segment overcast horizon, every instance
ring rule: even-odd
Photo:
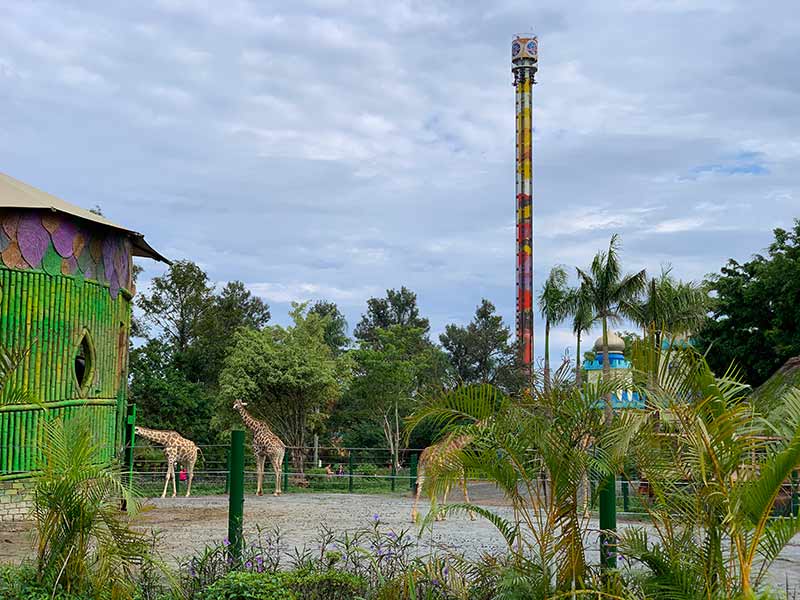
[[[510,68],[510,43],[516,32],[539,36],[539,70],[535,92],[534,203],[536,289],[554,264],[586,266],[614,232],[622,236],[624,269],[656,272],[667,262],[679,278],[698,281],[732,258],[742,261],[769,246],[774,227],[790,228],[799,214],[797,174],[800,170],[800,70],[796,67],[800,22],[790,1],[770,3],[769,11],[739,1],[637,0],[597,3],[523,2],[395,2],[388,4],[331,0],[276,2],[164,0],[140,3],[7,2],[0,7],[0,171],[87,209],[99,204],[107,218],[140,232],[166,257],[197,261],[216,283],[239,279],[270,304],[274,322],[286,324],[290,300],[328,299],[339,304],[353,330],[369,298],[404,285],[415,292],[435,339],[448,323],[467,324],[483,296],[491,300],[513,330],[515,294],[514,97]],[[573,346],[572,334],[563,326],[553,332],[552,352],[557,356]],[[165,267],[142,259],[143,285]],[[542,354],[543,325],[536,320],[536,354]]]

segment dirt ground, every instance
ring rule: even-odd
[[[253,532],[257,525],[267,530],[280,528],[286,548],[314,547],[319,525],[324,524],[338,532],[370,527],[376,514],[386,530],[416,529],[409,519],[413,499],[405,495],[317,494],[291,494],[277,498],[272,496],[259,497],[248,495],[245,500],[245,530]],[[160,548],[164,556],[174,561],[200,551],[207,545],[221,542],[227,535],[227,498],[223,496],[153,499],[147,501],[141,524],[149,530],[161,532]],[[454,549],[474,556],[486,551],[501,551],[504,545],[501,537],[488,522],[481,520],[471,522],[468,517],[459,515],[434,525],[433,530],[419,538],[418,551],[424,553],[445,549]],[[0,532],[0,562],[17,562],[33,554],[30,525],[3,523]],[[783,589],[788,578],[789,589],[800,588],[800,537],[796,537],[771,569],[770,578],[776,587]],[[501,506],[490,493],[483,493],[479,483],[476,489],[470,488],[470,495],[481,505],[495,505],[493,510],[510,517],[508,508]],[[642,525],[641,521],[620,517],[619,528]],[[596,551],[590,552],[589,560],[595,562],[600,559]],[[589,545],[593,546],[597,534],[591,531]],[[428,509],[427,503],[421,503],[422,514]],[[591,528],[598,528],[597,522],[592,519]]]

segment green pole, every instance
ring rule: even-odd
[[[417,477],[418,463],[418,455],[415,451],[411,456],[410,466],[409,471],[409,486],[411,491],[415,493],[415,485]]]
[[[283,467],[282,471],[283,481],[282,490],[283,492],[287,491],[288,487],[288,483],[289,461],[288,452],[284,452]]]
[[[351,494],[354,489],[354,482],[353,475],[354,471],[353,466],[353,454],[351,450],[348,454],[349,479],[348,486],[348,490]]]
[[[396,464],[393,456],[391,459],[391,491],[394,492],[396,491],[396,477],[397,473],[396,468]]]
[[[135,433],[135,425],[137,412],[137,408],[134,403],[127,418],[128,436],[129,442],[127,460],[128,463],[129,477],[128,485],[130,490],[132,486],[134,466]]]
[[[234,561],[240,560],[242,551],[243,539],[242,535],[243,519],[244,491],[244,431],[240,430],[231,430],[230,465],[229,480],[230,484],[229,503],[228,528],[229,552]]]
[[[623,512],[629,512],[629,483],[627,479],[623,479],[621,483],[622,488],[623,500]]]
[[[800,479],[798,471],[792,471],[792,499],[791,497],[792,515],[797,516],[800,511],[800,498],[798,495],[798,483]]]
[[[603,532],[600,536],[600,552],[601,568],[604,570],[616,568],[617,564],[616,557],[616,540],[612,533],[604,533],[616,531],[616,479],[614,474],[610,474],[600,483],[599,498],[600,528]]]
[[[225,494],[228,494],[230,489],[230,478],[231,460],[231,456],[230,449],[226,449],[226,471],[225,490]]]

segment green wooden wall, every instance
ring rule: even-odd
[[[99,439],[103,441],[105,458],[111,459],[122,443],[121,435],[126,406],[127,357],[131,310],[131,295],[124,290],[113,298],[108,284],[69,275],[54,275],[35,270],[19,270],[0,266],[0,341],[6,348],[31,348],[24,365],[14,373],[14,383],[33,392],[47,407],[46,412],[35,406],[0,405],[0,478],[12,478],[34,471],[37,467],[43,420],[84,414],[88,416]],[[88,376],[83,386],[79,386],[73,365],[85,335],[90,348]]]

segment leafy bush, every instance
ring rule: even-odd
[[[378,474],[378,468],[376,465],[367,463],[368,464],[362,464],[355,467],[354,472],[355,474],[365,476],[374,476]]]
[[[318,572],[292,572],[286,578],[287,585],[294,592],[298,598],[305,600],[352,600],[365,594],[368,586],[365,579],[350,573],[333,570]]]
[[[72,594],[59,590],[54,595],[52,590],[37,581],[36,570],[28,566],[21,567],[0,567],[0,600],[88,600],[87,596]]]
[[[300,600],[288,587],[284,575],[272,573],[232,572],[226,575],[204,590],[199,596],[200,600]]]

